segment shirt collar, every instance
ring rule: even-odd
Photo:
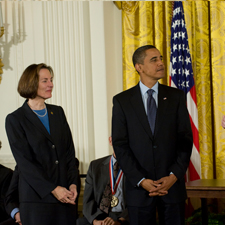
[[[114,165],[117,160],[116,159],[112,154],[113,164]]]
[[[145,94],[149,89],[147,86],[145,86],[140,80],[139,84],[142,96],[145,95]],[[156,83],[151,89],[153,89],[156,93],[157,95],[158,93],[158,82],[156,82]]]

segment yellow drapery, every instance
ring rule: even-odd
[[[221,179],[225,179],[225,131],[221,126],[222,115],[225,114],[225,76],[225,2],[189,1],[183,2],[185,18],[192,61],[197,96],[199,131],[199,143],[201,159],[201,170],[203,179],[209,179],[214,178]],[[170,38],[171,34],[172,6],[172,2],[166,1],[161,2],[145,1],[123,1],[114,3],[122,10],[123,58],[123,86],[125,90],[137,84],[139,77],[132,64],[132,56],[135,49],[142,45],[153,44],[159,49],[163,56],[167,72],[167,76],[159,82],[169,85]]]

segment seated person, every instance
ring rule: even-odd
[[[5,209],[4,200],[6,193],[10,184],[11,179],[13,174],[13,171],[10,169],[0,164],[0,197],[0,222],[2,222],[7,219],[9,218],[9,216],[6,211]]]
[[[13,174],[13,171],[10,169],[0,164],[0,223],[4,221],[9,218],[9,216],[6,211],[5,209],[4,200],[6,193],[10,184],[11,179]],[[0,140],[0,150],[2,146]]]
[[[12,218],[4,222],[6,223],[0,224],[1,225],[10,225],[17,224],[22,225],[20,218],[19,205],[19,195],[18,191],[19,173],[17,165],[14,170],[10,185],[6,194],[5,201],[5,207],[8,214],[8,215],[12,216],[10,217]]]
[[[114,166],[115,162],[118,166],[114,152],[113,155],[108,156],[92,161],[90,164],[87,174],[83,199],[83,213],[84,217],[77,220],[77,225],[104,225],[111,224],[115,225],[124,224],[129,224],[128,219],[128,212],[126,208],[125,198],[124,193],[124,179],[123,172],[119,169],[117,175],[114,175]],[[109,139],[110,145],[112,145],[112,140],[110,136]]]

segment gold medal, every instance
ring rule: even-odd
[[[119,201],[117,197],[113,195],[112,198],[111,203],[111,207],[114,207],[118,205]]]

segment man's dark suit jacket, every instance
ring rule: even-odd
[[[185,186],[185,175],[189,162],[193,143],[192,132],[184,94],[183,91],[163,85],[159,84],[158,95],[158,105],[154,137],[151,131],[148,121],[142,98],[139,84],[134,87],[117,95],[113,99],[112,135],[114,149],[118,161],[126,177],[126,189],[127,205],[132,206],[147,206],[151,204],[153,198],[148,195],[149,193],[137,185],[142,178],[157,180],[165,176],[169,176],[171,172],[178,178],[177,182],[170,188],[167,195],[161,197],[164,202],[169,203],[177,203],[185,200],[187,196]]]
[[[46,105],[48,112],[50,131],[50,135],[40,120],[33,112],[27,104],[26,100],[22,107],[7,116],[6,121],[6,129],[11,149],[19,169],[19,196],[20,202],[52,203],[56,203],[60,202],[50,193],[59,185],[67,188],[72,184],[78,184],[78,172],[75,160],[75,152],[71,134],[63,109],[61,107],[47,104]]]
[[[107,184],[109,181],[109,163],[111,156],[108,156],[95,160],[91,162],[88,170],[86,179],[85,183],[85,187],[83,199],[83,213],[86,218],[91,225],[93,221],[93,220],[100,216],[104,214],[104,212],[100,210],[99,206],[102,198],[103,193]],[[119,216],[125,218],[126,220],[128,216],[128,212],[126,208]]]
[[[14,172],[10,169],[0,164],[0,222],[2,222],[7,219],[9,218],[9,216],[6,211],[5,208],[4,199],[6,195],[7,190],[8,190],[13,173]]]

